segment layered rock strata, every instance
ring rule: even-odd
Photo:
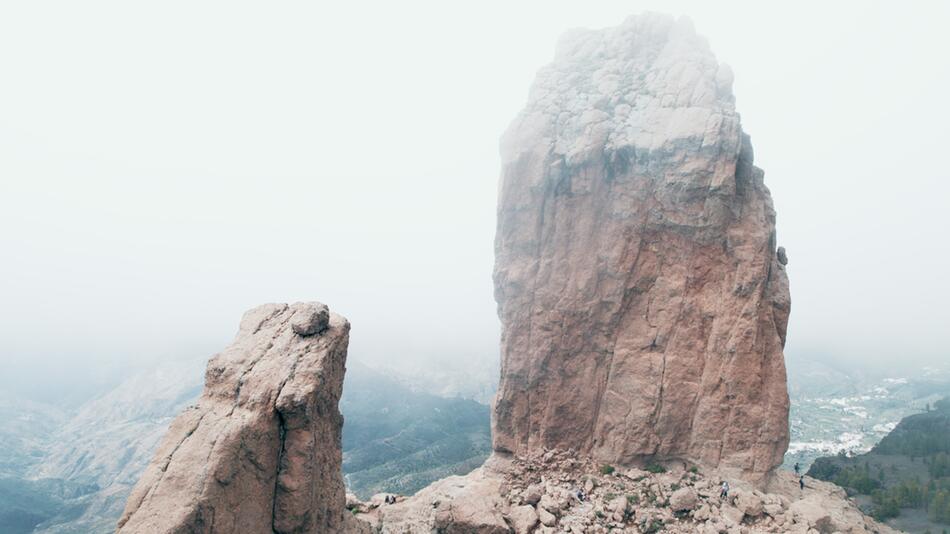
[[[501,380],[493,411],[494,450],[522,454],[547,448],[576,451],[604,462],[628,465],[659,459],[680,459],[761,481],[780,463],[788,442],[788,400],[783,352],[790,302],[784,255],[777,257],[773,203],[735,109],[730,68],[720,64],[687,20],[658,15],[634,16],[617,28],[569,33],[559,44],[554,62],[539,73],[526,106],[504,135],[496,243],[495,294],[503,327]]]
[[[314,533],[343,532],[348,528],[344,514],[345,498],[341,469],[341,441],[342,417],[337,409],[342,390],[350,323],[320,303],[268,304],[245,313],[235,342],[208,362],[203,393],[197,405],[178,415],[128,500],[118,531],[123,534],[197,533]]]

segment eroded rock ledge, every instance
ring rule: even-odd
[[[120,534],[208,533],[323,533],[347,531],[354,519],[344,512],[345,497],[341,469],[341,441],[342,418],[337,407],[342,391],[350,323],[320,303],[266,304],[244,314],[235,342],[209,361],[200,402],[177,417],[130,497],[118,526]]]

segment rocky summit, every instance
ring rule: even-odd
[[[344,515],[345,494],[341,470],[341,439],[342,417],[337,409],[342,390],[350,323],[320,303],[262,305],[244,314],[235,342],[208,362],[204,389],[198,404],[176,418],[128,500],[118,531],[123,534],[199,533],[294,533],[345,532],[354,519]]]
[[[790,303],[784,251],[777,248],[773,205],[735,108],[730,68],[719,63],[688,20],[650,14],[630,18],[618,27],[595,31],[574,31],[559,42],[554,62],[539,72],[526,106],[504,135],[496,243],[495,294],[503,327],[501,381],[493,412],[493,449],[522,455],[545,448],[576,451],[605,463],[631,465],[663,460],[682,460],[762,482],[781,461],[788,444],[788,399],[783,353]]]

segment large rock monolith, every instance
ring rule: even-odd
[[[784,257],[776,254],[775,210],[735,108],[730,69],[718,61],[688,20],[650,14],[630,18],[618,28],[575,31],[560,41],[554,62],[539,72],[527,104],[504,136],[496,244],[495,293],[503,326],[501,382],[494,406],[493,431],[495,451],[522,453],[549,448],[578,451],[608,463],[624,464],[677,458],[735,472],[749,479],[760,479],[780,463],[788,442],[788,400],[783,352],[790,302]]]

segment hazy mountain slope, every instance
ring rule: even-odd
[[[790,418],[791,441],[785,457],[784,467],[790,469],[798,462],[806,471],[815,458],[844,452],[854,454],[866,452],[892,430],[903,417],[921,411],[929,403],[934,402],[950,391],[950,368],[903,369],[892,373],[870,372],[866,369],[850,369],[834,368],[820,361],[795,359],[789,364]]]
[[[818,458],[807,472],[811,476],[836,483],[858,497],[864,508],[880,520],[887,520],[893,526],[909,532],[939,531],[950,526],[950,399],[935,403],[930,411],[905,417],[895,428],[867,453],[852,456],[840,455]]]
[[[126,498],[172,418],[197,398],[202,386],[204,361],[170,362],[132,376],[68,413],[62,409],[16,398],[0,398],[0,533],[85,534],[113,532]],[[353,362],[348,370],[341,407],[344,414],[344,472],[352,489],[363,496],[384,490],[410,493],[443,476],[468,472],[482,463],[490,447],[488,406],[469,400],[444,398],[423,392],[381,372]]]
[[[412,361],[400,362],[398,366],[388,362],[370,365],[372,368],[413,391],[419,391],[446,398],[462,398],[474,400],[489,406],[498,386],[500,361],[496,358],[486,361],[485,357],[474,357],[453,362],[447,366],[445,360],[434,357],[413,359]]]
[[[56,478],[95,483],[104,488],[114,483],[134,483],[172,417],[195,400],[201,389],[203,370],[196,362],[169,362],[157,368],[134,375],[106,394],[84,404],[72,418],[55,435],[56,446],[51,447],[43,462],[30,471],[32,476],[45,478]]]
[[[81,515],[85,507],[83,496],[99,489],[95,486],[76,484],[56,479],[26,480],[15,478],[1,478],[0,483],[0,532],[7,534],[24,534],[33,532],[37,525],[57,517],[74,519]]]
[[[22,476],[33,465],[43,460],[49,440],[54,432],[68,417],[62,410],[55,407],[7,395],[0,393],[0,476]]]
[[[67,500],[61,511],[39,525],[34,532],[48,534],[75,534],[114,531],[115,523],[124,506],[127,495],[151,457],[154,449],[174,415],[192,402],[200,392],[203,374],[201,362],[193,361],[164,362],[158,367],[133,375],[111,390],[81,405],[73,416],[55,432],[42,462],[30,469],[29,475],[34,478],[63,480],[73,484],[90,485],[96,490]]]
[[[490,452],[489,413],[487,406],[467,399],[448,399],[412,390],[398,381],[362,365],[354,364],[348,368],[341,407],[345,420],[343,432],[344,472],[349,489],[362,497],[385,491],[413,493],[433,481],[449,475],[467,472],[481,464]]]

